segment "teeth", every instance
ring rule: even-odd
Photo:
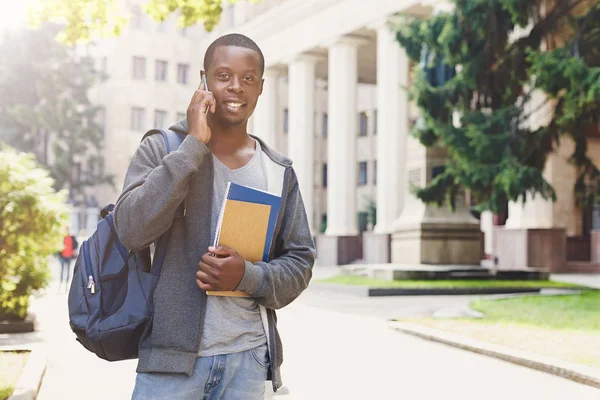
[[[232,107],[234,108],[238,108],[242,106],[242,104],[240,103],[236,103],[228,102],[227,104]]]

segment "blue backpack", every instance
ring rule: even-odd
[[[68,298],[69,320],[72,331],[76,334],[77,340],[87,349],[103,359],[113,361],[137,358],[139,343],[145,331],[150,327],[153,313],[153,294],[159,279],[166,252],[166,246],[170,238],[171,228],[154,243],[155,248],[153,261],[151,261],[151,246],[139,251],[128,251],[122,244],[117,235],[113,220],[114,205],[110,204],[102,210],[102,217],[97,226],[97,230],[82,244],[75,264],[73,277]],[[172,131],[152,130],[145,134],[143,140],[150,135],[159,133],[163,136],[168,153],[177,149],[183,140],[181,135]],[[181,217],[183,213],[183,204],[178,210],[175,218]]]

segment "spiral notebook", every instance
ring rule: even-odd
[[[228,182],[215,233],[214,246],[223,245],[234,249],[248,262],[268,261],[268,257],[272,242],[280,206],[281,197],[270,193],[250,187]],[[207,291],[207,295],[220,296],[249,297],[246,293],[239,291]]]

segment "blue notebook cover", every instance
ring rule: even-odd
[[[268,257],[274,233],[280,207],[281,197],[273,194],[249,187],[233,183],[230,183],[226,199],[266,205],[272,206],[271,207],[263,255],[263,261],[268,261]]]

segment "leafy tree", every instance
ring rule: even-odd
[[[416,190],[417,196],[425,202],[452,205],[457,192],[466,187],[480,210],[503,211],[508,200],[526,200],[526,194],[539,194],[547,199],[555,199],[555,192],[542,173],[547,157],[557,146],[561,137],[567,135],[576,142],[576,150],[571,160],[578,170],[577,193],[598,194],[599,171],[585,154],[587,139],[584,128],[597,126],[600,116],[600,61],[599,6],[597,2],[582,0],[558,0],[551,2],[544,0],[455,0],[452,12],[437,14],[426,20],[410,18],[398,26],[397,39],[412,60],[421,63],[422,67],[416,74],[411,94],[423,118],[412,133],[427,147],[446,147],[448,159],[444,169],[424,187]],[[552,102],[550,122],[534,129],[527,122],[533,111],[528,103],[534,90],[544,90]],[[436,81],[437,73],[446,69],[456,72],[449,80]]]
[[[65,44],[72,44],[89,41],[93,35],[108,36],[119,35],[130,17],[119,12],[118,7],[119,0],[44,0],[38,2],[36,6],[30,9],[30,20],[34,27],[46,22],[57,22],[65,24],[65,28],[58,34],[57,39]],[[221,0],[150,0],[143,8],[145,12],[157,21],[163,21],[172,13],[179,13],[178,23],[182,27],[188,27],[201,23],[207,31],[211,32],[220,21],[222,11]],[[245,0],[227,0],[231,5]],[[247,0],[254,4],[261,0]]]
[[[49,168],[58,188],[67,188],[71,197],[85,197],[85,188],[93,185],[112,184],[112,177],[104,174],[102,166],[103,127],[97,121],[98,107],[90,103],[87,92],[102,76],[95,70],[93,58],[78,55],[75,50],[61,45],[51,38],[59,28],[47,26],[38,31],[24,31],[8,34],[0,45],[0,51],[6,58],[0,69],[0,112],[1,140],[22,151],[35,153],[39,161]],[[85,174],[76,175],[82,169]]]
[[[20,153],[5,146],[0,148],[0,319],[26,319],[31,294],[47,285],[49,277],[48,261],[50,256],[61,248],[61,241],[67,221],[67,215],[64,203],[64,193],[57,193],[53,188],[53,183],[46,170],[40,167],[32,154]]]

